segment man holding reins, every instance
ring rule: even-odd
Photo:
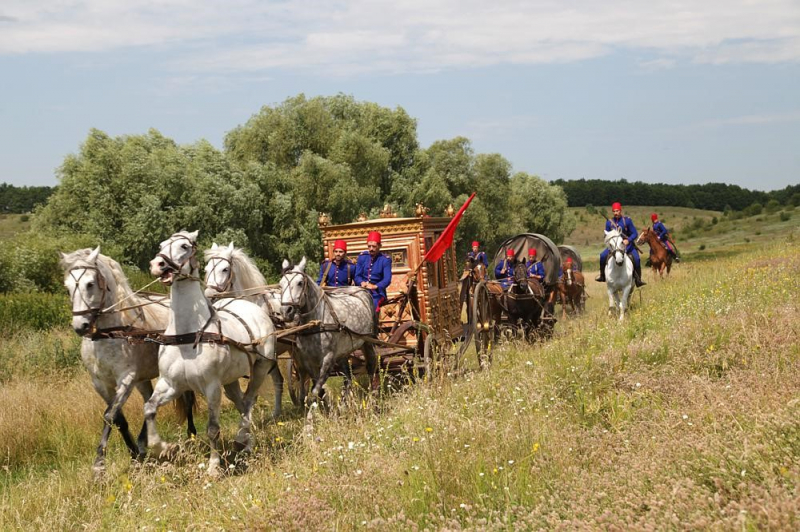
[[[368,233],[367,244],[367,250],[359,254],[356,265],[355,284],[368,289],[372,296],[375,310],[379,309],[380,305],[387,299],[387,289],[392,280],[391,259],[380,252],[381,244],[381,233],[377,231],[372,231]]]
[[[347,249],[347,243],[343,240],[336,240],[334,244],[334,255],[333,259],[327,259],[321,264],[319,277],[316,283],[320,286],[336,287],[354,285],[354,278],[356,267],[347,257],[346,253]]]

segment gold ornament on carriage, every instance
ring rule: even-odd
[[[384,204],[384,208],[380,211],[379,216],[381,218],[396,218],[397,214],[389,203]]]
[[[322,212],[320,212],[318,216],[318,223],[319,227],[326,227],[330,222],[330,218],[329,214]]]
[[[416,206],[415,211],[415,215],[418,217],[422,217],[426,216],[429,210],[430,209],[426,207],[421,203],[417,203]]]
[[[367,221],[368,219],[368,217],[366,213],[365,212],[361,212],[358,216],[356,221],[361,222]]]
[[[452,203],[451,203],[446,207],[445,212],[446,216],[453,218],[456,212],[454,207]]]

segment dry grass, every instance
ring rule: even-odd
[[[648,285],[622,327],[606,317],[602,284],[590,283],[589,311],[583,318],[559,324],[554,340],[533,347],[509,346],[498,349],[493,370],[417,386],[379,400],[356,401],[342,412],[318,418],[312,432],[304,431],[297,412],[278,423],[268,421],[263,401],[257,430],[258,448],[246,472],[211,480],[198,465],[204,461],[203,444],[186,445],[178,463],[131,466],[115,436],[106,479],[93,483],[90,470],[101,409],[83,377],[62,384],[54,380],[22,382],[2,390],[2,404],[29,404],[0,419],[0,442],[14,429],[14,418],[28,416],[21,426],[35,434],[16,446],[15,461],[8,461],[0,504],[0,528],[40,529],[225,529],[238,528],[291,530],[542,529],[797,529],[800,525],[800,348],[797,343],[800,245],[764,248],[727,260],[680,265],[669,282]],[[172,418],[159,415],[160,424],[174,436],[180,431]],[[223,432],[230,437],[236,420],[228,407]]]

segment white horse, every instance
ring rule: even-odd
[[[144,342],[142,332],[165,330],[168,319],[168,307],[166,303],[145,298],[133,292],[119,264],[103,254],[97,249],[81,249],[68,254],[60,253],[61,265],[65,272],[64,284],[70,295],[73,315],[72,326],[76,333],[82,336],[81,355],[84,365],[89,372],[95,389],[108,405],[103,417],[105,422],[93,467],[97,476],[105,470],[105,455],[112,424],[117,426],[133,458],[138,456],[138,448],[130,433],[122,408],[134,388],[138,389],[144,400],[148,400],[153,392],[152,379],[158,376],[158,345]],[[188,416],[188,434],[197,434],[191,417],[195,396],[191,393],[178,398],[179,414]]]
[[[301,401],[305,400],[305,381],[307,376],[314,381],[310,403],[323,396],[323,387],[337,361],[342,360],[358,348],[363,351],[372,387],[377,387],[378,360],[373,346],[364,337],[375,337],[377,329],[377,319],[370,293],[365,289],[358,287],[346,287],[324,292],[304,271],[306,261],[305,256],[298,265],[290,269],[288,261],[284,260],[283,266],[284,274],[280,281],[281,293],[281,313],[287,325],[305,325],[312,321],[319,321],[320,325],[307,331],[296,333],[296,361],[300,372],[301,390]]]
[[[609,301],[609,315],[613,315],[617,311],[620,321],[624,319],[625,312],[629,304],[633,289],[633,273],[634,267],[632,259],[626,255],[626,246],[623,241],[624,237],[618,229],[605,232],[605,245],[610,251],[606,264],[605,271]]]
[[[220,461],[218,446],[221,387],[240,413],[241,419],[236,441],[248,453],[253,445],[250,431],[252,410],[260,387],[267,374],[271,374],[276,388],[274,416],[280,416],[282,379],[276,365],[274,327],[266,312],[251,302],[231,299],[218,301],[213,307],[203,294],[196,251],[197,232],[177,232],[160,245],[160,251],[150,263],[151,273],[172,287],[169,321],[159,353],[159,377],[153,394],[144,407],[147,430],[146,440],[139,440],[140,451],[148,447],[163,455],[172,449],[162,442],[156,430],[155,415],[159,406],[186,390],[203,393],[207,399],[209,414],[207,433],[212,448],[208,470],[210,474],[218,473]],[[238,379],[249,375],[248,386],[243,396]]]
[[[262,307],[272,318],[280,315],[280,288],[268,285],[266,280],[254,262],[242,249],[235,248],[232,241],[228,246],[213,244],[211,248],[204,251],[205,264],[205,296],[213,300],[222,297],[234,297],[250,301]],[[279,356],[291,351],[292,344],[279,340],[276,345],[276,354],[279,358],[279,367],[290,383],[296,382],[292,377],[292,359]],[[299,394],[294,385],[289,384],[290,399],[299,406]]]

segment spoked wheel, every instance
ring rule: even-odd
[[[494,328],[495,324],[491,315],[490,308],[490,294],[487,286],[486,281],[482,281],[474,288],[473,301],[473,325],[474,329],[473,333],[479,362],[481,369],[488,366],[491,361],[491,353]]]
[[[423,360],[425,371],[426,379],[432,379],[458,370],[460,362],[460,352],[454,349],[452,340],[445,335],[438,333],[430,333],[425,339],[423,354]]]
[[[300,395],[300,383],[298,373],[293,361],[290,357],[289,359],[279,359],[279,369],[283,375],[290,398],[294,406],[297,407],[303,406]]]

